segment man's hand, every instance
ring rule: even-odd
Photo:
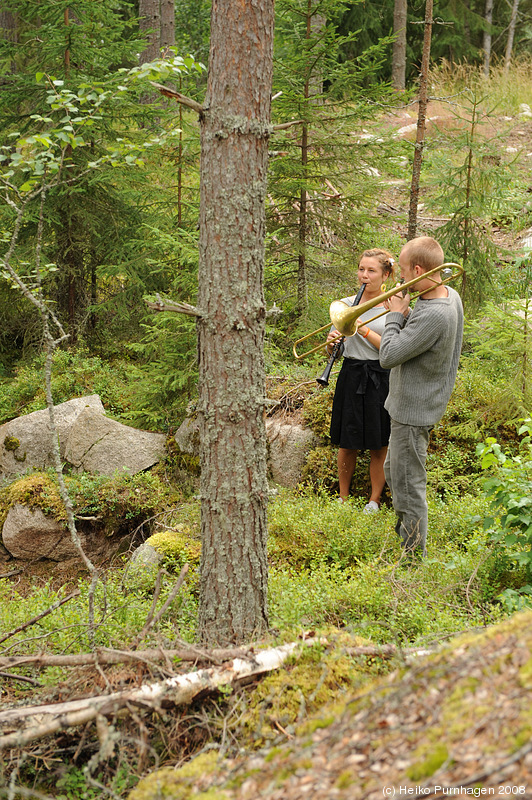
[[[387,310],[402,313],[405,318],[407,317],[409,313],[410,295],[407,293],[404,297],[399,293],[387,299],[384,304]]]

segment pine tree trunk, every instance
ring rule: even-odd
[[[417,229],[417,215],[419,199],[421,168],[423,159],[423,154],[426,126],[426,113],[428,102],[428,77],[430,60],[431,42],[433,18],[433,0],[426,0],[424,30],[424,40],[419,90],[419,98],[418,115],[410,197],[407,239],[409,240],[416,237]]]
[[[508,73],[510,66],[515,32],[519,6],[519,0],[513,0],[511,16],[508,32],[507,44],[505,53],[504,72]]]
[[[400,92],[405,90],[406,62],[406,39],[407,17],[407,0],[395,0],[394,7],[394,31],[395,39],[393,44],[392,59],[392,86],[395,91]]]
[[[152,61],[159,57],[160,53],[161,23],[159,0],[139,0],[139,26],[141,34],[146,38],[148,43],[145,50],[139,55],[139,64],[147,63]]]
[[[266,183],[272,72],[273,0],[257,0],[252,3],[236,3],[232,0],[216,0],[212,6],[209,70],[205,110],[201,123],[199,308],[203,316],[199,322],[199,392],[198,411],[201,445],[201,513],[202,549],[198,637],[209,645],[242,642],[267,629],[266,506],[267,502],[266,449],[263,413],[265,396],[263,350],[265,310],[263,287]]]
[[[161,0],[160,4],[161,22],[160,28],[161,32],[160,41],[161,48],[175,46],[175,15],[174,0]]]
[[[0,39],[9,42],[17,43],[18,41],[17,16],[10,11],[0,9]],[[13,61],[12,59],[7,70],[11,73],[15,73],[17,69],[14,59]],[[0,76],[0,86],[4,82]]]
[[[493,0],[485,0],[485,11],[484,16],[486,27],[483,33],[484,65],[483,64],[484,77],[489,78],[491,55],[491,47],[492,39],[491,32],[493,13]]]

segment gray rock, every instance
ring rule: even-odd
[[[175,440],[182,452],[198,457],[200,453],[199,427],[197,417],[187,417],[180,426],[175,434]]]
[[[291,488],[296,487],[301,478],[301,473],[310,450],[318,445],[319,440],[311,430],[299,424],[293,424],[272,417],[265,420],[268,451],[267,459],[269,477],[277,484]],[[199,455],[199,437],[197,420],[193,418],[187,418],[182,424],[175,435],[176,441],[182,451],[197,456]]]
[[[266,421],[266,429],[268,445],[268,467],[272,480],[279,485],[291,488],[296,487],[301,478],[301,472],[306,462],[309,451],[317,445],[318,439],[311,430],[298,424],[290,424],[269,417]]]
[[[59,561],[72,558],[80,558],[80,553],[72,541],[70,534],[64,523],[59,522],[52,518],[48,517],[39,509],[31,509],[21,504],[16,504],[9,511],[2,529],[2,536],[3,544],[13,557],[28,561],[43,558]],[[86,538],[83,534],[79,534],[82,545],[85,550],[86,544]]]
[[[76,419],[70,429],[65,447],[65,459],[79,472],[86,471],[111,476],[117,471],[125,471],[133,474],[147,469],[165,457],[165,435],[139,430],[110,419],[90,408],[85,408]]]
[[[19,417],[0,426],[0,476],[5,477],[13,476],[29,469],[44,469],[53,465],[49,411],[45,409]],[[104,408],[98,394],[74,399],[58,405],[54,409],[54,417],[60,445],[61,458],[64,459],[65,443],[71,425],[85,408],[91,408],[95,413],[104,414]]]
[[[138,568],[148,568],[157,567],[162,562],[164,558],[163,554],[159,553],[153,546],[147,543],[143,543],[132,553],[129,564]]]

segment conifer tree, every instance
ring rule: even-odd
[[[286,286],[287,278],[296,283],[296,308],[300,314],[307,309],[308,282],[328,262],[330,253],[344,247],[344,261],[350,259],[356,238],[357,214],[362,227],[372,190],[376,171],[371,162],[380,144],[357,138],[364,114],[373,113],[372,101],[386,94],[386,89],[375,84],[372,88],[370,79],[391,40],[384,40],[373,46],[357,62],[340,60],[340,52],[357,36],[356,32],[340,37],[335,29],[346,8],[344,0],[279,0],[276,7],[277,18],[273,97],[274,137],[271,148],[269,195],[269,225],[275,236],[270,256],[269,275],[275,280],[276,273]]]

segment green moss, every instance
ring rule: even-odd
[[[218,764],[218,752],[211,751],[202,754],[178,769],[168,768],[163,768],[154,772],[142,779],[129,796],[128,800],[180,800],[186,800],[194,793],[194,797],[203,800],[220,800],[227,797],[227,793],[221,790],[213,789],[200,793],[193,792],[198,780],[214,772]]]
[[[316,435],[323,439],[328,440],[333,399],[334,395],[333,386],[324,390],[319,389],[311,396],[305,399],[303,406],[303,417],[306,424]]]
[[[265,757],[265,762],[269,762],[274,760],[280,755],[285,753],[284,748],[276,747],[272,747],[269,751]]]
[[[6,451],[13,451],[17,450],[20,446],[20,441],[18,438],[11,436],[6,436],[4,440],[4,447]]]
[[[315,732],[316,730],[321,729],[328,727],[335,721],[335,717],[330,715],[322,718],[317,718],[310,720],[299,727],[297,731],[298,735],[309,735]]]
[[[360,674],[349,657],[338,651],[324,654],[321,647],[304,650],[296,663],[288,664],[285,669],[274,672],[268,675],[255,690],[249,701],[249,709],[243,720],[244,732],[256,744],[261,744],[278,736],[280,729],[308,733],[307,724],[301,725],[308,715],[316,714],[321,709],[338,703],[339,694],[347,695],[360,678]],[[336,714],[329,712],[321,719],[311,721],[314,730],[320,727],[326,727],[334,721]]]
[[[93,516],[98,518],[101,531],[106,535],[110,536],[124,529],[130,530],[141,522],[175,501],[176,497],[161,480],[151,473],[141,473],[134,475],[121,474],[111,477],[85,473],[75,476],[65,476],[65,481],[76,517]],[[0,524],[4,521],[10,509],[18,503],[32,509],[40,509],[44,514],[61,522],[66,522],[66,510],[60,494],[56,475],[52,471],[33,473],[22,477],[0,490]]]
[[[528,688],[532,688],[532,657],[519,669],[519,680],[522,686]]]
[[[513,736],[513,740],[511,743],[510,751],[515,752],[529,742],[532,738],[532,723],[528,722]]]
[[[194,565],[199,564],[201,553],[201,542],[193,536],[188,526],[184,524],[177,524],[174,529],[169,529],[158,532],[148,538],[146,543],[154,547],[156,551],[180,565],[187,563]]]
[[[422,780],[431,776],[448,760],[449,756],[447,747],[443,742],[436,745],[429,751],[424,759],[417,762],[407,769],[406,773],[412,781]]]
[[[39,472],[26,476],[15,481],[0,491],[0,522],[3,523],[10,509],[15,505],[19,504],[24,505],[34,510],[38,508],[48,515],[59,521],[66,521],[66,512],[57,485],[48,474]]]
[[[354,783],[354,779],[353,774],[348,770],[344,770],[338,777],[335,782],[335,786],[339,789],[346,789]]]

